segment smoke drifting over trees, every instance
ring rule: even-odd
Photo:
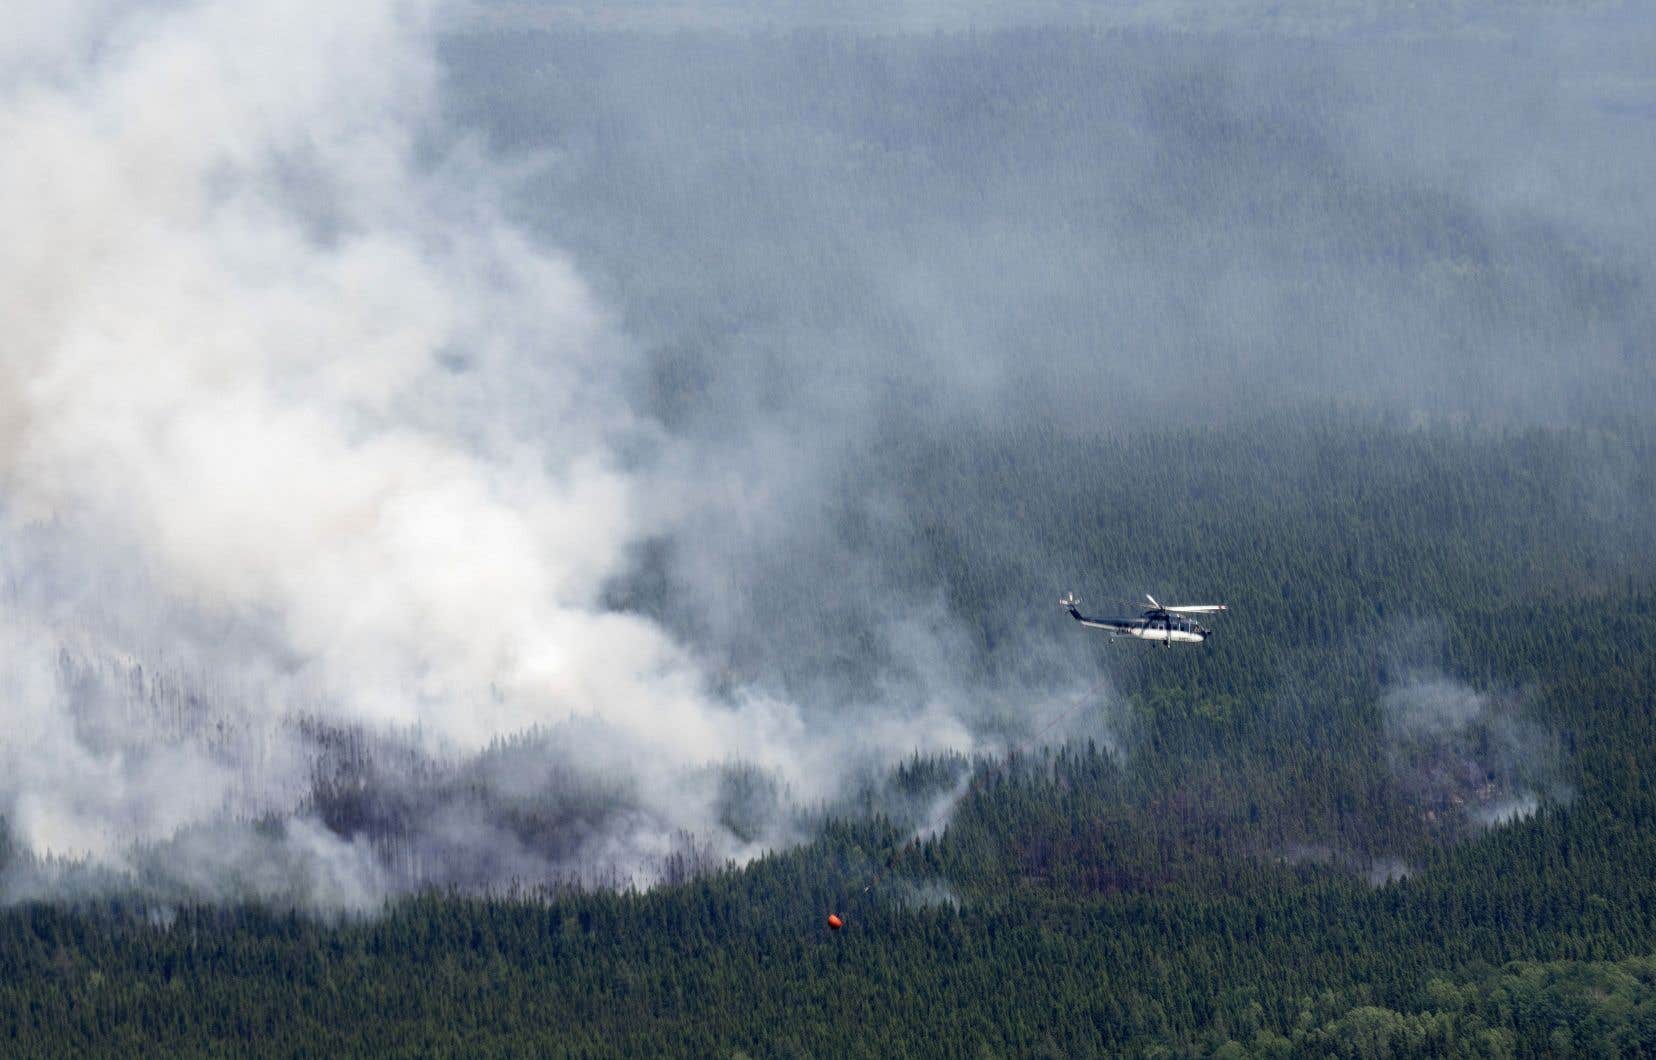
[[[634,418],[614,397],[626,349],[564,260],[531,244],[499,214],[494,176],[433,123],[438,80],[431,14],[389,3],[365,8],[137,7],[90,33],[48,38],[5,98],[9,243],[4,269],[10,330],[4,380],[9,656],[8,823],[34,849],[120,861],[131,843],[159,841],[227,809],[289,811],[315,762],[298,718],[412,731],[431,750],[470,754],[494,738],[578,714],[614,730],[588,766],[616,768],[604,757],[650,759],[662,773],[744,751],[771,765],[786,711],[713,704],[689,655],[649,622],[601,607],[599,595],[639,533],[635,483],[618,449]],[[703,831],[715,825],[683,790],[650,798],[651,829]],[[358,856],[346,836],[302,822],[280,836],[346,859]]]
[[[0,52],[1,163],[0,338],[0,813],[17,847],[91,865],[10,858],[12,897],[114,886],[358,908],[419,885],[651,882],[785,844],[908,754],[1004,750],[1090,688],[1100,703],[1062,733],[1148,754],[1157,731],[1114,696],[1181,665],[1197,696],[1216,666],[1270,671],[1246,708],[1291,713],[1277,689],[1339,652],[1361,673],[1371,660],[1332,633],[1453,607],[1456,592],[1589,591],[1644,566],[1652,493],[1647,461],[1597,428],[1637,422],[1652,409],[1653,86],[1638,65],[1652,31],[1610,11],[1433,26],[1194,27],[1174,8],[1137,11],[1128,32],[1016,27],[1000,7],[940,35],[723,24],[705,33],[599,32],[532,6],[89,4],[38,8]],[[1071,586],[1092,597],[1242,593],[1250,624],[1199,662],[1110,657],[1066,625],[1048,598]],[[1512,747],[1466,746],[1488,717],[1420,729],[1420,695],[1364,678],[1372,731],[1401,726],[1400,776],[1456,754],[1503,778],[1485,813],[1540,792]],[[1469,540],[1512,562],[1495,576],[1453,548]],[[1383,516],[1396,497],[1419,501],[1406,528]]]

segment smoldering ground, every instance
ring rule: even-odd
[[[1366,20],[1311,35],[1187,27],[1150,9],[1132,36],[1053,29],[953,34],[774,33],[743,25],[711,34],[526,33],[514,23],[392,2],[355,5],[90,4],[29,8],[4,55],[1,267],[0,464],[7,587],[4,812],[15,840],[208,897],[247,895],[352,907],[428,881],[474,887],[557,878],[649,881],[678,864],[738,859],[798,834],[794,807],[821,804],[916,750],[1004,748],[1105,678],[1101,656],[1033,603],[1064,588],[1132,595],[1173,572],[1109,570],[1031,525],[1066,489],[1071,447],[1109,445],[1137,430],[1338,400],[1389,412],[1502,423],[1555,423],[1648,410],[1652,204],[1637,21],[1606,12],[1375,32]],[[1584,470],[1601,496],[1639,499],[1637,471],[1608,461]],[[1111,737],[1104,706],[1065,733]]]
[[[1392,764],[1405,784],[1413,788],[1427,816],[1482,827],[1504,824],[1534,814],[1543,797],[1557,803],[1568,794],[1559,777],[1559,753],[1553,738],[1523,710],[1522,697],[1515,693],[1480,691],[1440,674],[1417,672],[1405,675],[1381,697],[1381,705]]]

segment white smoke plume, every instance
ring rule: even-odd
[[[1481,691],[1441,674],[1418,672],[1409,674],[1382,695],[1380,703],[1393,769],[1417,794],[1430,822],[1459,820],[1487,829],[1527,818],[1538,810],[1542,796],[1561,797],[1567,793],[1557,780],[1557,750],[1542,728],[1522,715],[1520,697]]]
[[[225,834],[226,822],[300,810],[324,748],[352,733],[406,743],[432,776],[461,776],[491,741],[532,730],[578,780],[627,778],[569,857],[638,879],[689,834],[715,843],[709,857],[744,857],[777,833],[735,835],[721,824],[718,784],[686,781],[700,765],[736,755],[814,797],[831,790],[832,769],[810,756],[798,713],[759,695],[710,696],[697,661],[650,621],[604,608],[600,593],[642,536],[640,481],[628,455],[652,435],[618,397],[629,348],[568,263],[527,239],[500,214],[500,179],[473,149],[440,133],[433,3],[26,3],[0,53],[0,213],[8,237],[0,247],[0,645],[0,813],[21,845],[125,870],[161,865],[188,891],[365,907],[393,881],[445,878],[395,864],[308,817]],[[457,808],[400,853],[411,860],[441,855],[437,834],[491,836]],[[351,792],[435,789],[355,771]],[[965,731],[942,714],[926,721],[935,743],[961,745]],[[548,859],[526,856],[501,878],[551,871]],[[883,731],[893,755],[927,741]]]

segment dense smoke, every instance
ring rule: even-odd
[[[4,816],[14,839],[35,851],[175,874],[189,893],[262,895],[361,906],[398,875],[392,856],[438,861],[396,882],[440,882],[487,849],[499,866],[471,884],[543,879],[560,864],[598,866],[615,879],[647,878],[678,836],[694,836],[721,859],[776,838],[772,819],[732,832],[716,780],[692,781],[695,770],[739,756],[824,798],[832,777],[806,765],[795,712],[743,689],[714,698],[695,659],[649,621],[603,606],[602,593],[640,537],[637,484],[626,453],[653,430],[621,398],[628,348],[565,260],[528,240],[501,216],[492,169],[435,122],[434,13],[417,4],[361,5],[132,5],[85,19],[30,18],[0,108],[8,152],[0,177],[10,238],[0,256],[8,330],[0,373],[6,598]],[[337,780],[384,802],[384,778],[330,773],[341,741],[397,738],[425,771],[398,774],[395,788],[448,783],[498,802],[603,787],[585,832],[517,863],[486,822],[498,807],[447,798],[377,860],[351,827],[324,828],[312,787]],[[557,724],[557,758],[508,769],[489,741]],[[899,719],[867,738],[905,751],[928,740]],[[965,732],[939,715],[925,729],[958,746]],[[300,811],[262,827],[236,824]]]
[[[1050,737],[1114,737],[1102,655],[1061,627],[1056,592],[1214,591],[1045,546],[1029,513],[1065,487],[1073,442],[1320,401],[1496,422],[1555,423],[1648,409],[1652,203],[1647,185],[1649,84],[1636,76],[1648,32],[1605,17],[1455,25],[1427,40],[1361,18],[1329,28],[1196,27],[1182,8],[1132,8],[1128,36],[1058,30],[907,35],[1023,21],[990,4],[959,24],[924,4],[876,18],[855,4],[795,35],[731,5],[713,34],[597,34],[560,5],[159,3],[26,4],[1,47],[0,430],[0,812],[12,845],[89,864],[0,857],[13,899],[79,886],[362,908],[409,887],[663,880],[795,839],[812,809],[877,782],[883,766],[919,750],[999,750],[1064,717]],[[989,498],[960,474],[1016,463],[1038,444],[1058,471]],[[1614,505],[1638,472],[1606,463],[1592,488]],[[1520,813],[1532,789],[1513,780],[1478,812]],[[638,5],[647,29],[707,25],[695,18]],[[919,826],[937,828],[954,798],[930,806]],[[1060,24],[1075,14],[1057,3],[1031,21]]]

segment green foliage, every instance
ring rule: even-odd
[[[437,893],[394,903],[374,918],[333,922],[263,909],[19,904],[0,914],[0,1051],[8,1055],[233,1055],[1152,1056],[1635,1056],[1656,1053],[1656,657],[1656,608],[1641,534],[1624,516],[1651,503],[1641,476],[1613,515],[1574,500],[1581,449],[1648,451],[1644,440],[1558,431],[1502,435],[1311,422],[1292,429],[1235,427],[1098,443],[1080,455],[1100,466],[1086,490],[1024,514],[1035,551],[1086,551],[1126,583],[1193,591],[1224,585],[1235,612],[1200,651],[1084,642],[1112,656],[1120,707],[1116,745],[1076,742],[990,759],[915,756],[858,806],[831,816],[807,844],[656,890],[485,897]],[[1015,609],[997,604],[1033,577],[941,521],[925,531],[932,564],[960,556],[955,608],[980,615],[985,642],[1010,635]],[[1061,467],[981,458],[971,474],[1057,480]],[[946,505],[956,457],[911,453]],[[947,829],[910,843],[913,829],[939,800],[955,800]],[[738,771],[729,779],[734,804],[765,794],[763,775]],[[1536,801],[1506,818],[1493,811],[1520,793]],[[1134,532],[1150,509],[1167,514],[1152,534]],[[842,933],[823,926],[829,910],[848,917]],[[1420,717],[1449,686],[1443,716]],[[359,814],[343,788],[333,812]]]

